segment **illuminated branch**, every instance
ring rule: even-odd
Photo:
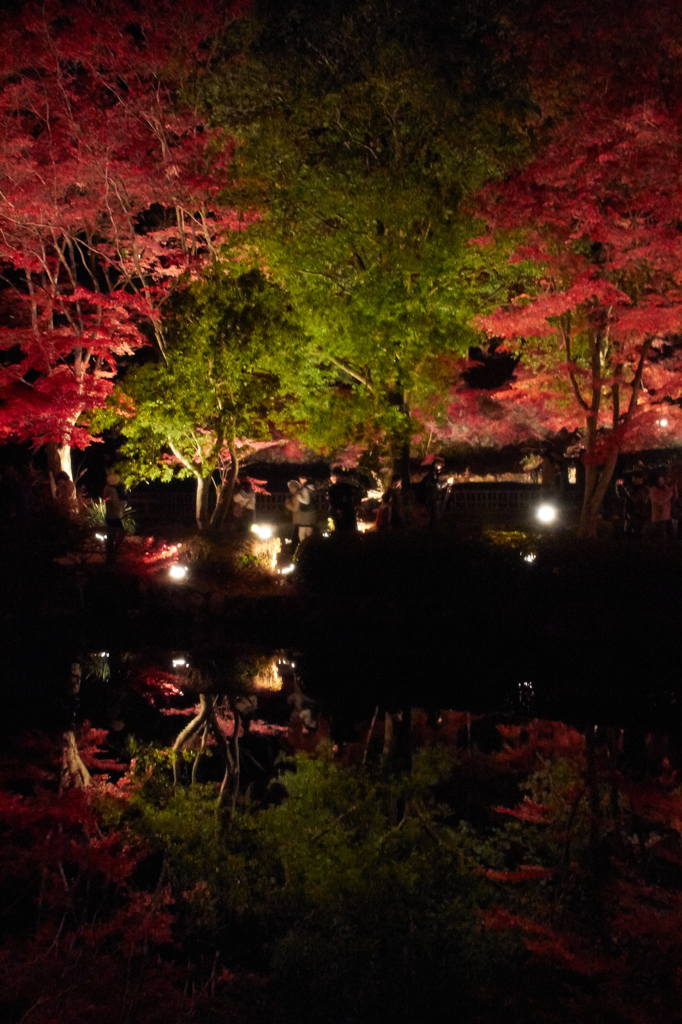
[[[590,408],[582,395],[572,366],[572,361],[570,345],[570,325],[567,331],[562,323],[560,329],[564,344],[566,355],[569,375],[576,398],[583,409],[586,411]]]
[[[374,390],[369,380],[346,366],[339,360],[333,357],[328,356],[329,361],[368,388],[371,394],[375,394]]]

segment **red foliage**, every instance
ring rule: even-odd
[[[538,764],[546,759],[559,757],[573,761],[582,761],[585,741],[583,734],[565,723],[538,719],[534,719],[522,725],[512,725],[498,724],[497,729],[506,744],[497,758],[513,767],[531,771]]]
[[[514,883],[529,881],[535,881],[551,877],[555,873],[552,869],[539,865],[522,864],[518,868],[511,870],[480,869],[480,873],[490,880]]]
[[[204,0],[191,0],[179,6],[158,0],[141,5],[122,0],[73,4],[61,0],[4,7],[0,23],[0,60],[4,71],[0,94],[0,131],[4,140],[0,160],[0,261],[5,286],[0,294],[0,347],[10,355],[0,374],[0,436],[84,447],[92,440],[81,412],[102,406],[112,390],[117,361],[147,342],[142,323],[150,324],[162,349],[161,306],[179,278],[193,275],[216,254],[222,234],[243,227],[244,219],[216,204],[218,193],[226,187],[231,145],[189,111],[177,109],[177,96],[189,72],[200,74],[211,50],[205,43],[237,9]]]
[[[120,1020],[120,1000],[111,1000],[111,992],[119,992],[133,1011],[152,1021],[169,1020],[167,1006],[183,999],[175,987],[176,969],[171,962],[162,962],[151,950],[171,941],[174,919],[168,887],[150,893],[135,889],[130,879],[146,850],[115,831],[106,830],[86,790],[68,790],[58,797],[52,792],[40,792],[29,798],[0,793],[0,827],[4,836],[0,858],[0,893],[13,894],[8,907],[3,899],[4,925],[14,931],[0,963],[0,985],[4,998],[31,1011],[31,1020],[43,1024]],[[13,924],[12,906],[19,899],[22,904],[21,920]],[[154,1003],[163,999],[163,1013]]]
[[[675,343],[682,326],[682,295],[679,271],[680,244],[678,226],[682,210],[682,196],[677,183],[681,126],[679,117],[653,105],[608,115],[602,108],[586,108],[557,129],[547,150],[524,172],[504,183],[489,186],[479,195],[477,212],[501,239],[518,239],[511,260],[522,263],[534,280],[533,295],[522,295],[477,322],[490,336],[520,342],[523,362],[513,381],[493,394],[503,417],[531,408],[548,429],[587,427],[587,461],[604,462],[621,448],[654,447],[682,426],[682,411],[675,402],[682,396],[682,352]]]
[[[178,555],[180,551],[180,545],[157,540],[153,537],[147,537],[140,543],[127,543],[123,545],[119,557],[119,563],[121,567],[145,580],[150,580],[158,573],[169,568],[178,561]]]
[[[487,927],[494,931],[516,930],[520,932],[524,946],[535,955],[553,961],[559,966],[567,968],[576,973],[587,976],[603,972],[607,966],[605,959],[591,952],[580,948],[580,940],[575,936],[561,933],[549,926],[521,915],[513,914],[500,905],[481,914]]]
[[[526,797],[522,803],[513,808],[506,808],[502,806],[498,806],[493,809],[499,813],[509,815],[514,817],[520,820],[537,824],[547,824],[551,819],[551,812],[544,805],[532,802]]]
[[[173,699],[184,696],[184,692],[179,686],[180,678],[176,674],[161,670],[154,666],[141,666],[128,675],[127,682],[131,689],[141,695],[145,701],[153,707],[166,710]],[[183,710],[176,713],[187,714],[191,712]]]

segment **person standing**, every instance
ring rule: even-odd
[[[428,516],[428,525],[433,528],[437,526],[441,516],[447,495],[448,479],[443,476],[444,460],[441,456],[436,456],[428,468],[425,475],[415,489],[419,494]]]
[[[332,469],[331,476],[331,485],[328,490],[328,497],[331,517],[333,521],[335,530],[341,532],[351,532],[357,530],[357,520],[355,504],[356,489],[344,478],[342,468],[337,466]]]
[[[107,539],[106,544],[106,564],[111,564],[115,561],[116,555],[125,536],[125,532],[122,519],[125,505],[122,482],[120,478],[116,473],[111,473],[107,476],[106,485],[102,494],[105,505],[105,519]]]
[[[649,506],[649,489],[646,484],[643,471],[635,470],[628,482],[617,482],[617,492],[623,503],[624,529],[625,537],[629,539],[641,539],[647,519],[647,514]]]
[[[298,541],[300,542],[313,534],[317,521],[317,510],[315,506],[314,495],[314,489],[308,485],[307,477],[300,476],[297,482],[299,486],[297,491],[298,513]]]
[[[50,472],[50,482],[53,487],[52,491],[55,502],[62,511],[68,515],[74,515],[78,510],[77,496],[76,487],[73,481],[65,471],[59,471],[54,479]]]
[[[238,477],[235,490],[232,501],[232,511],[233,519],[237,525],[243,529],[249,529],[252,523],[255,522],[256,506],[256,494],[251,483],[247,477]]]
[[[286,499],[284,504],[286,509],[291,512],[292,518],[292,531],[291,538],[294,548],[298,542],[298,491],[300,486],[297,480],[291,480],[286,484],[290,494]]]
[[[649,496],[651,504],[651,520],[658,537],[665,542],[674,541],[674,535],[671,511],[673,501],[676,497],[676,488],[668,484],[665,475],[658,475],[657,483],[649,488]]]

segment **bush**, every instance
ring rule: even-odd
[[[463,1020],[483,988],[502,972],[503,955],[516,945],[482,930],[477,910],[489,900],[487,885],[470,869],[459,833],[440,824],[436,810],[426,806],[433,786],[452,765],[443,748],[421,752],[408,776],[377,767],[342,768],[324,756],[314,759],[299,757],[285,779],[289,797],[279,806],[253,812],[247,807],[226,829],[216,822],[214,789],[206,786],[147,799],[150,783],[131,801],[131,826],[164,856],[165,874],[182,906],[186,933],[198,947],[220,949],[222,958],[244,969],[266,971],[271,979],[268,994],[271,1018],[289,1020],[362,1022],[384,1018],[411,1021],[435,1014]],[[406,818],[396,822],[396,809],[408,806]]]

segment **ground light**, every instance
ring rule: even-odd
[[[272,527],[266,524],[254,524],[251,527],[251,531],[261,540],[269,540],[273,535],[273,531]]]
[[[106,534],[104,534],[97,532],[99,533],[95,533],[95,537],[98,541],[102,542],[106,542],[107,538]]]
[[[185,579],[188,573],[188,569],[186,566],[176,563],[170,567],[169,572],[171,579],[179,581]]]
[[[172,658],[172,668],[186,667],[188,664],[187,660],[184,657]]]
[[[556,507],[547,503],[543,503],[537,507],[535,515],[539,522],[546,524],[550,524],[555,522],[558,516],[558,513]]]
[[[668,419],[664,418],[658,421],[660,426],[664,428],[668,426]]]
[[[282,575],[291,573],[294,569],[294,566],[295,565],[291,564],[279,570],[279,573]]]

